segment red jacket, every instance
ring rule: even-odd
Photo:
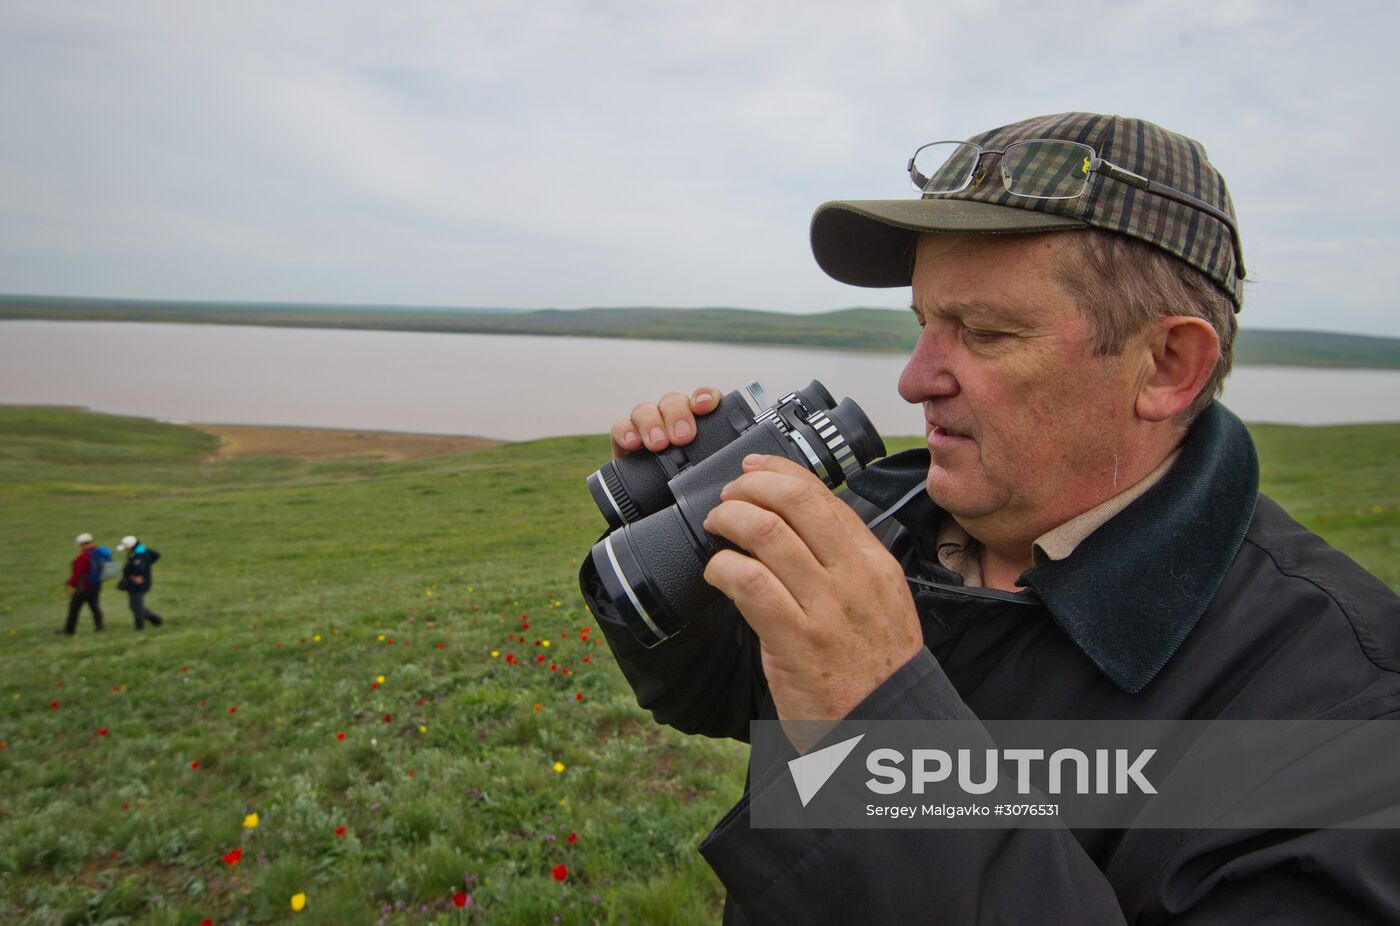
[[[92,585],[88,578],[91,566],[92,550],[85,547],[73,561],[72,566],[72,573],[67,585],[76,588]]]

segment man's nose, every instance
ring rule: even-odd
[[[946,337],[927,327],[921,333],[920,337],[899,378],[898,392],[905,401],[918,405],[929,398],[955,396],[959,390],[958,382],[948,364],[949,352],[939,338]]]

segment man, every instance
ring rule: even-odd
[[[898,384],[902,397],[923,407],[928,449],[892,456],[853,481],[843,504],[802,468],[782,458],[751,457],[705,524],[738,547],[715,554],[704,573],[735,605],[646,650],[600,604],[586,560],[582,585],[641,704],[681,731],[747,739],[750,719],[827,720],[1384,718],[1400,713],[1400,599],[1258,493],[1258,462],[1247,430],[1214,399],[1228,368],[1245,267],[1226,185],[1197,143],[1142,120],[1074,113],[1035,118],[918,152],[908,165],[918,199],[827,203],[814,216],[811,239],[818,264],[836,279],[863,286],[910,286],[922,333]],[[1369,923],[1400,920],[1399,844],[1393,831],[1369,829],[1263,830],[781,830],[750,827],[748,792],[700,847],[729,891],[725,922]],[[718,393],[708,389],[639,406],[612,429],[615,454],[688,442]],[[873,535],[862,519],[892,507],[921,481],[925,486]],[[790,784],[750,768],[755,791]]]
[[[72,562],[70,576],[67,584],[70,589],[69,607],[66,622],[62,632],[68,635],[75,635],[80,609],[85,603],[90,607],[96,631],[104,630],[104,617],[100,605],[100,594],[102,578],[102,565],[92,534],[84,532],[77,535],[75,541],[79,547],[79,553]]]
[[[127,552],[127,558],[124,564],[122,578],[118,585],[119,590],[126,591],[137,631],[143,630],[146,622],[158,627],[163,623],[162,618],[145,606],[145,599],[153,585],[152,566],[160,557],[160,553],[146,546],[136,536],[128,535],[119,543],[118,550]]]

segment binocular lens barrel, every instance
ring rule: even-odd
[[[702,579],[707,560],[729,542],[702,529],[707,514],[720,503],[721,488],[742,474],[742,458],[752,453],[786,456],[809,469],[833,490],[886,451],[883,442],[862,409],[848,397],[837,405],[822,385],[815,381],[805,390],[792,394],[751,422],[749,427],[708,452],[705,459],[670,477],[662,486],[673,502],[650,512],[641,511],[628,485],[620,488],[622,467],[604,466],[588,478],[589,489],[615,529],[592,547],[590,558],[601,588],[594,592],[608,601],[640,642],[652,647],[681,629],[696,615],[717,602],[720,593]],[[640,466],[628,474],[645,472]]]

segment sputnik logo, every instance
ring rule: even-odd
[[[802,805],[806,807],[812,799],[841,765],[863,738],[865,733],[789,761],[788,765]]]

